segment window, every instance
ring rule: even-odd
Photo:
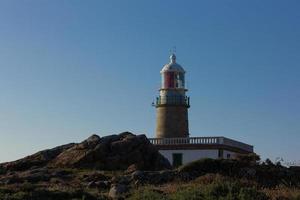
[[[231,155],[229,154],[227,154],[227,159],[230,159]]]
[[[177,74],[176,72],[175,85],[176,83],[175,87],[178,88],[182,87],[181,86],[181,82],[179,76],[178,72]]]
[[[185,86],[184,74],[181,72],[174,72],[170,71],[172,72],[164,72],[164,74],[162,76],[162,82],[163,88],[184,88]]]
[[[184,75],[185,74],[181,73],[177,75],[180,76],[178,78],[179,84],[179,88],[184,88],[185,87],[184,84],[185,80],[184,79]]]
[[[174,88],[174,72],[166,72],[165,75],[165,80],[164,78],[165,84],[165,88]]]

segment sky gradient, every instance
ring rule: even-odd
[[[132,0],[128,1],[68,0],[1,0],[0,5],[0,162],[11,161],[44,149],[71,142],[79,142],[95,132],[101,136],[128,131],[153,137],[155,129],[155,108],[150,105],[157,95],[160,82],[160,69],[168,62],[169,52],[173,45],[177,47],[177,60],[187,71],[187,83],[192,104],[189,110],[190,136],[224,136],[254,145],[256,152],[265,158],[283,157],[285,161],[300,162],[299,150],[300,142],[300,2],[296,0],[282,1],[268,0],[182,1],[156,0],[150,1]]]

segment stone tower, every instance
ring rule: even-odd
[[[187,89],[185,87],[185,71],[180,65],[176,63],[176,55],[172,54],[170,57],[170,62],[164,66],[160,73],[162,77],[162,82],[161,87],[158,92],[160,92],[159,97],[157,97],[155,106],[157,111],[156,132],[156,138],[168,138],[185,137],[189,137],[188,120],[188,109],[190,106],[189,101],[189,97],[186,96]]]

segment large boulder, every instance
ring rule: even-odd
[[[125,132],[118,135],[112,135],[101,138],[97,135],[93,135],[86,140],[64,151],[51,161],[50,166],[61,167],[91,168],[105,170],[126,170],[130,166],[134,165],[136,169],[147,170],[155,170],[170,169],[171,166],[167,159],[163,157],[153,145],[148,140],[145,135],[135,135],[129,132]]]

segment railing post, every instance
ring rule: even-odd
[[[219,137],[219,144],[223,144],[224,142],[224,138],[223,137]]]

